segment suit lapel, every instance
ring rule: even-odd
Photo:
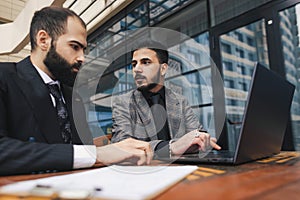
[[[181,120],[182,116],[180,116],[181,111],[180,110],[182,109],[178,100],[176,96],[171,90],[166,88],[165,91],[166,106],[169,129],[171,137],[172,138],[176,135],[178,131],[181,124]]]
[[[147,102],[143,96],[142,93],[136,90],[133,92],[133,96],[134,106],[136,109],[135,111],[138,118],[137,121],[141,121],[135,125],[143,124],[146,135],[150,137],[152,139],[157,139],[156,129],[155,126],[152,113],[149,106]],[[140,128],[137,129],[140,130]]]
[[[17,74],[18,78],[16,80],[17,84],[23,93],[32,109],[33,112],[42,134],[48,143],[62,143],[62,138],[60,134],[59,126],[57,120],[56,113],[51,100],[47,87],[32,64],[29,57],[16,64]]]

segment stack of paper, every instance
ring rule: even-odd
[[[39,179],[14,183],[0,188],[0,193],[8,193],[13,194],[28,193],[32,195],[38,194],[40,189],[44,190],[39,194],[47,196],[54,193],[60,197],[79,199],[88,196],[110,199],[144,199],[152,198],[179,181],[192,172],[197,169],[197,166],[121,166],[113,165],[113,166],[91,170],[84,172],[72,174]]]

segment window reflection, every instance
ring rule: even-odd
[[[193,109],[195,114],[198,115],[200,121],[206,129],[210,128],[210,132],[213,136],[215,133],[214,127],[213,110],[213,102],[211,80],[211,62],[210,58],[208,32],[206,32],[196,36],[192,39],[190,39],[179,44],[173,46],[169,48],[170,56],[169,64],[169,68],[168,72],[166,76],[166,86],[170,88],[171,90],[180,94],[186,97]],[[172,52],[176,52],[178,55],[172,55]]]
[[[143,4],[138,7],[134,9],[134,10],[127,14],[126,19],[126,24],[123,25],[125,30],[134,30],[138,28],[144,27],[148,25],[148,12],[146,4]]]
[[[211,8],[211,12],[212,26],[214,26],[234,17],[246,12],[247,11],[257,7],[273,0],[223,0],[210,0]]]
[[[284,10],[279,13],[280,19],[280,30],[282,46],[282,50],[284,58],[284,62],[286,75],[287,80],[294,84],[296,87],[292,104],[291,110],[292,130],[293,130],[294,142],[296,150],[300,150],[300,104],[299,106],[300,100],[299,73],[300,65],[299,54],[300,50],[299,43],[299,25],[300,7],[300,3],[294,7]]]
[[[110,61],[106,59],[108,55],[122,45],[126,38],[125,31],[132,30],[147,26],[157,26],[175,30],[194,38],[179,44],[173,44],[168,50],[176,49],[179,55],[171,57],[169,65],[173,70],[168,73],[167,82],[172,89],[187,96],[195,112],[200,113],[199,118],[201,122],[207,126],[213,117],[211,94],[211,83],[207,81],[211,78],[209,51],[209,38],[208,29],[219,24],[259,6],[267,3],[272,0],[208,0],[146,0],[137,2],[135,7],[127,8],[109,23],[108,27],[103,27],[98,35],[89,41],[89,47],[91,47],[85,67],[91,67],[91,76],[96,75],[94,71],[104,64],[108,65]],[[232,133],[230,141],[235,141],[242,120],[252,74],[255,62],[258,61],[269,66],[268,51],[266,40],[265,19],[258,21],[236,29],[225,34],[220,37],[220,46],[225,89],[228,133]],[[300,111],[299,64],[300,52],[298,34],[297,17],[300,13],[297,6],[280,12],[280,22],[282,49],[285,61],[286,78],[297,86],[291,111],[291,116],[295,140],[295,144],[300,144]],[[108,85],[113,88],[117,83],[110,77],[115,77],[119,85],[114,89],[107,87],[103,90],[98,90],[98,100],[104,101],[105,98],[109,99],[113,92],[122,93],[135,87],[132,75],[132,71],[129,58],[123,58],[108,74]],[[104,127],[103,130],[109,133],[111,111],[102,103],[97,105],[96,113],[98,117],[90,114],[90,125]],[[210,5],[210,11],[211,17],[209,22],[207,5]],[[183,58],[179,60],[176,56]]]
[[[242,121],[252,74],[254,69],[255,63],[258,61],[268,66],[269,60],[268,62],[265,24],[265,20],[261,20],[243,27],[241,27],[225,34],[220,37],[224,81],[225,93],[226,112],[228,121],[227,122],[229,141],[229,148],[235,148],[240,128],[240,122]]]
[[[151,0],[149,1],[150,11],[150,24],[152,25],[155,23],[159,22],[165,18],[172,13],[176,11],[183,5],[194,0]]]
[[[96,93],[87,104],[90,104],[88,119],[92,129],[99,128],[106,134],[110,134],[111,118],[111,99],[112,95],[124,93],[136,87],[132,75],[132,68],[130,64],[130,56],[121,56],[111,63],[109,59],[110,52],[116,50],[123,45],[126,38],[126,31],[140,28],[160,22],[172,13],[176,12],[185,5],[195,0],[151,0],[139,4],[138,6],[128,11],[120,20],[115,22],[95,38],[89,41],[90,50],[87,65],[95,60],[106,61],[106,66],[111,65],[109,70],[104,73],[107,78],[105,80],[111,87],[103,87],[106,85],[101,77]],[[166,85],[174,91],[186,96],[195,112],[206,128],[213,128],[213,122],[214,118],[212,102],[211,71],[209,52],[209,39],[208,32],[202,32],[208,27],[207,22],[207,11],[205,1],[197,1],[196,6],[192,6],[173,17],[165,21],[165,27],[177,29],[178,25],[185,33],[193,34],[193,39],[181,42],[177,42],[181,44],[173,44],[169,47],[169,51],[174,50],[178,55],[170,55],[169,68],[166,79]],[[173,19],[181,19],[179,24],[179,21]],[[191,22],[193,26],[187,24]],[[98,67],[93,65],[94,69]]]

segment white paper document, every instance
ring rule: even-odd
[[[152,198],[179,181],[192,172],[197,169],[197,166],[121,166],[113,165],[113,166],[91,170],[84,172],[39,179],[19,182],[1,187],[0,189],[0,193],[9,193],[13,194],[20,193],[27,193],[34,190],[35,188],[40,187],[50,188],[56,193],[70,197],[74,194],[74,198],[79,197],[87,192],[90,196],[108,199],[147,199]]]

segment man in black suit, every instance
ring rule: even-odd
[[[92,139],[86,122],[84,110],[73,113],[71,109],[72,89],[77,73],[84,61],[84,51],[87,45],[87,34],[85,25],[78,15],[69,9],[57,7],[47,7],[36,12],[32,20],[30,28],[31,55],[18,63],[0,63],[0,175],[6,175],[28,173],[36,173],[66,170],[89,167],[98,164],[108,165],[129,159],[139,165],[149,164],[152,157],[152,152],[148,143],[132,139],[125,140],[121,142],[96,148],[92,143]],[[85,124],[75,128],[72,115],[80,115],[80,122]],[[59,90],[53,94],[50,88],[54,85]],[[78,100],[74,106],[84,108]]]

